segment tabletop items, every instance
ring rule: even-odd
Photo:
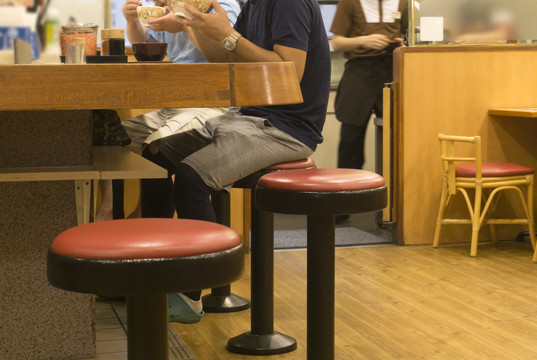
[[[149,27],[148,21],[162,17],[165,13],[165,8],[159,6],[155,6],[146,5],[142,6],[137,6],[137,11],[138,17],[143,26],[148,27]]]
[[[169,0],[169,5],[175,13],[175,17],[179,20],[182,18],[191,19],[191,17],[189,13],[185,11],[185,5],[189,5],[195,8],[204,13],[207,13],[212,10],[212,5],[210,0]]]
[[[101,37],[102,41],[101,46],[101,55],[106,56],[125,56],[125,35],[123,29],[103,29],[101,32]]]
[[[65,56],[66,52],[66,44],[74,44],[74,39],[85,39],[85,49],[86,47],[85,55],[97,55],[97,30],[98,26],[97,24],[89,23],[84,24],[80,23],[76,23],[62,26],[60,34],[60,44],[61,54]]]
[[[136,60],[141,61],[162,61],[166,55],[167,47],[167,43],[163,42],[137,42],[132,44],[132,49]]]
[[[98,25],[91,23],[81,24],[83,23],[77,23],[63,26],[60,35],[61,61],[67,64],[104,63],[123,63],[127,62],[128,58],[125,54],[125,35],[123,29],[103,29],[101,32],[101,48],[100,53],[97,48],[97,33]]]

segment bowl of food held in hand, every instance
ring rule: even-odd
[[[132,44],[132,48],[134,56],[138,61],[162,61],[166,55],[167,47],[167,43],[153,42],[136,42]]]
[[[170,7],[174,12],[177,19],[185,18],[190,20],[191,18],[190,14],[185,10],[185,5],[187,4],[197,9],[201,12],[206,13],[211,12],[212,8],[211,0],[169,0]]]
[[[139,18],[141,22],[145,27],[149,27],[148,21],[151,20],[159,18],[165,15],[165,13],[166,9],[164,7],[156,6],[138,6],[137,9],[138,18]]]

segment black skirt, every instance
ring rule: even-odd
[[[338,120],[343,123],[355,126],[364,126],[368,121],[374,111],[377,117],[382,117],[382,96],[384,84],[392,82],[393,78],[393,59],[391,53],[389,56],[385,55],[353,59],[346,62],[344,71],[337,90],[335,101],[335,113]]]

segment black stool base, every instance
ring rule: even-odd
[[[167,294],[158,293],[160,294],[140,294],[132,295],[127,297],[127,335],[128,360],[169,360],[168,331],[167,304]]]
[[[221,313],[236,312],[245,310],[250,308],[250,304],[249,300],[234,294],[220,295],[208,294],[202,297],[203,310],[208,313]]]
[[[272,334],[264,335],[256,335],[249,332],[247,332],[230,339],[227,344],[227,350],[234,353],[246,355],[274,355],[286,353],[296,350],[297,344],[295,339],[287,335],[277,332],[273,332]]]

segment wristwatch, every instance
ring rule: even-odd
[[[229,53],[233,52],[236,48],[238,39],[242,36],[240,33],[234,30],[233,32],[224,39],[222,44],[223,44],[224,49]]]

